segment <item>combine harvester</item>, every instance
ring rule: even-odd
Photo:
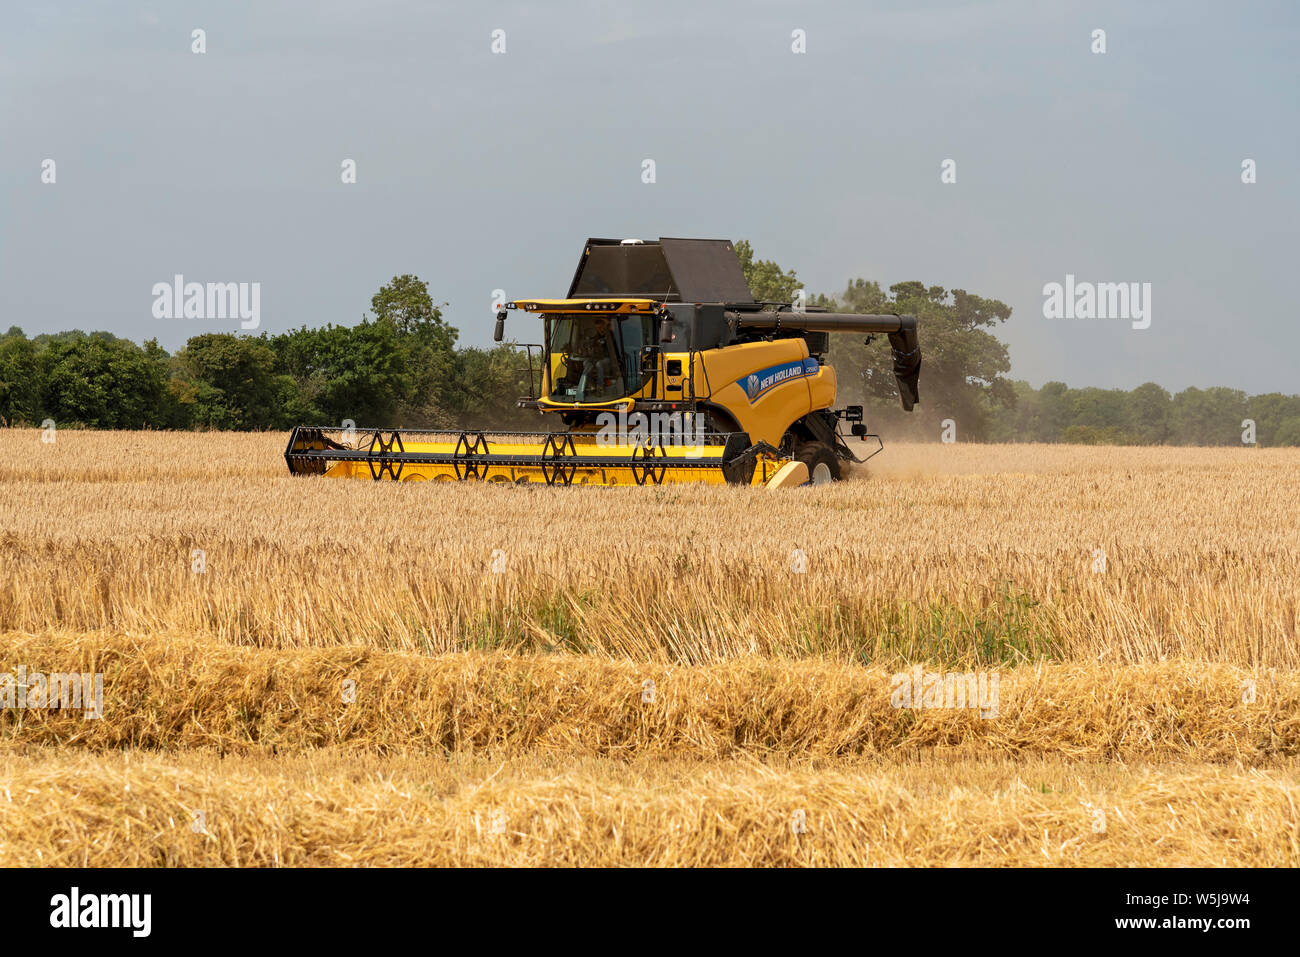
[[[560,418],[564,430],[514,433],[376,429],[352,430],[299,426],[292,431],[285,456],[291,474],[407,481],[476,479],[490,482],[619,485],[701,482],[782,487],[839,480],[842,462],[860,462],[839,431],[840,421],[849,422],[853,436],[883,444],[865,429],[860,405],[833,411],[837,375],[823,360],[830,333],[887,334],[903,408],[910,411],[916,402],[921,357],[915,316],[845,314],[754,300],[733,247],[729,241],[664,238],[656,241],[588,239],[566,299],[509,301],[496,317],[495,340],[501,343],[509,310],[536,313],[542,318],[543,343],[526,346],[533,392],[518,405]]]

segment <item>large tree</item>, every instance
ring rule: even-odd
[[[1155,383],[1148,382],[1141,385],[1127,395],[1126,425],[1128,433],[1136,440],[1144,444],[1164,444],[1170,440],[1170,420],[1172,409],[1172,398],[1167,390]]]
[[[410,394],[412,377],[402,339],[393,321],[363,321],[352,327],[330,325],[314,329],[303,327],[270,340],[277,356],[279,370],[295,384],[293,390],[283,390],[286,415],[296,421],[338,426],[348,419],[361,428],[398,425],[416,426],[424,424],[402,420],[398,411]]]
[[[41,366],[35,345],[16,327],[12,327],[0,340],[0,424],[11,425],[18,423],[36,424],[42,419],[42,395],[44,388]]]
[[[1240,445],[1242,441],[1242,422],[1247,416],[1247,403],[1245,392],[1221,387],[1205,389],[1189,388],[1174,396],[1171,417],[1174,436],[1181,445]]]
[[[44,412],[58,423],[79,423],[92,428],[134,429],[165,426],[162,413],[167,377],[164,352],[152,343],[153,349],[143,348],[133,342],[102,332],[88,334],[73,332],[37,338],[41,369],[39,376],[44,392],[42,404]]]
[[[755,299],[779,302],[791,302],[801,285],[794,270],[786,271],[773,261],[767,260],[755,260],[751,244],[746,240],[740,240],[733,246],[739,259],[752,295]]]
[[[371,307],[377,324],[391,324],[396,331],[410,376],[408,387],[398,403],[399,416],[406,425],[417,427],[444,427],[453,425],[454,410],[458,404],[456,342],[457,330],[444,321],[440,308],[434,304],[426,283],[410,273],[395,277],[372,297]]]
[[[219,429],[260,429],[281,425],[276,416],[277,383],[275,376],[275,354],[263,337],[256,338],[228,333],[213,333],[192,337],[178,354],[179,382],[173,391],[179,403],[188,408],[190,420],[196,425]]]

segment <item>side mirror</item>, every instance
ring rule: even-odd
[[[494,341],[499,343],[503,341],[506,315],[506,311],[502,310],[497,312],[494,333]]]
[[[649,345],[642,348],[641,363],[641,371],[647,373],[657,371],[660,352],[660,347],[653,345]]]
[[[661,344],[666,343],[671,341],[673,337],[673,321],[670,315],[666,315],[661,318],[659,329],[659,340]]]

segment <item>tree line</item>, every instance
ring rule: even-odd
[[[127,429],[287,429],[297,424],[337,425],[348,419],[360,427],[398,425],[414,428],[510,428],[520,424],[515,401],[529,389],[526,365],[511,345],[487,349],[456,347],[457,330],[447,323],[422,280],[408,275],[396,277],[372,298],[371,314],[352,326],[305,327],[277,335],[202,334],[191,338],[173,355],[151,340],[141,345],[105,332],[66,332],[29,338],[13,327],[0,340],[0,419],[6,425],[37,424],[49,419],[62,426]]]
[[[531,389],[526,357],[509,344],[486,349],[457,346],[458,333],[434,303],[426,282],[405,274],[383,286],[358,324],[302,328],[276,335],[204,334],[192,337],[173,355],[151,340],[141,345],[105,332],[66,332],[28,338],[16,327],[0,337],[0,425],[37,425],[48,419],[65,428],[285,430],[297,424],[446,428],[535,429],[546,427],[514,404]],[[921,405],[910,415],[899,410],[887,339],[832,335],[829,357],[839,376],[839,404],[863,404],[872,429],[892,437],[937,440],[948,421],[959,440],[1057,442],[1100,444],[1300,445],[1300,396],[1273,393],[1253,396],[1227,388],[1187,389],[1174,395],[1153,382],[1128,391],[1070,387],[1053,381],[1038,389],[1010,377],[1009,352],[993,331],[1012,314],[1006,303],[911,280],[889,286],[854,278],[839,295],[807,297],[807,305],[847,312],[917,314],[922,328]],[[754,256],[749,242],[735,244],[755,298],[791,302],[802,288],[795,272]]]
[[[1189,388],[1175,394],[1152,382],[1130,390],[1069,387],[1062,382],[1049,382],[1037,390],[1027,382],[1011,379],[1008,350],[992,331],[1011,316],[1011,308],[999,301],[914,281],[897,283],[885,290],[876,282],[855,278],[837,296],[807,296],[806,305],[843,312],[917,314],[923,359],[920,383],[921,404],[910,414],[899,408],[888,343],[883,335],[868,344],[851,335],[832,336],[828,357],[838,374],[839,404],[861,404],[872,429],[898,438],[939,439],[950,420],[958,440],[1100,444],[1257,445],[1300,446],[1300,396],[1271,393],[1252,396],[1231,388]],[[735,244],[755,298],[790,303],[802,286],[795,273],[767,260],[755,260],[751,246],[743,241]]]

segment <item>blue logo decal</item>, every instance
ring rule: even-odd
[[[793,380],[818,373],[819,367],[817,360],[810,358],[778,364],[750,374],[743,380],[738,381],[746,393],[749,402],[751,403],[777,386]]]

